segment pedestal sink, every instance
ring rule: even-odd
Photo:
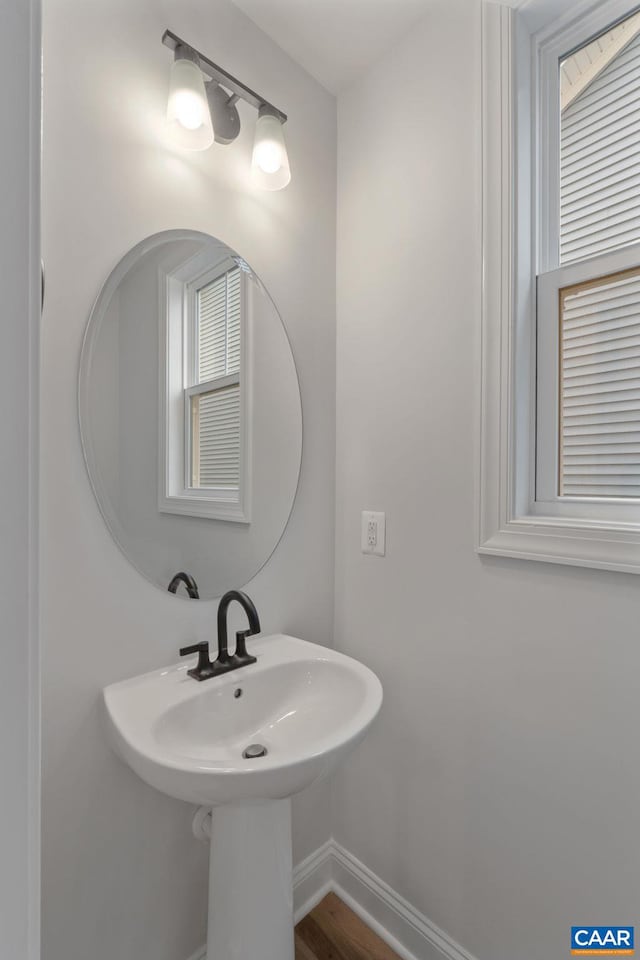
[[[379,680],[367,667],[337,652],[290,636],[276,635],[258,639],[250,645],[258,663],[201,683],[187,676],[189,665],[184,663],[109,686],[103,691],[108,721],[116,751],[143,780],[163,793],[187,802],[213,807],[212,820],[207,960],[294,960],[290,797],[325,775],[362,739],[381,707],[382,689]]]

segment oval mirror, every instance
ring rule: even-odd
[[[284,532],[296,494],[302,453],[302,412],[297,374],[288,336],[269,294],[244,259],[219,240],[193,231],[167,231],[147,238],[128,253],[109,276],[91,313],[82,350],[79,389],[80,424],[85,459],[94,493],[109,530],[126,557],[142,574],[165,591],[179,571],[195,578],[201,599],[212,599],[249,581],[270,557]],[[177,594],[187,596],[181,584]]]

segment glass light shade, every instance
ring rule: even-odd
[[[282,124],[277,116],[261,108],[256,126],[252,162],[252,173],[255,182],[264,189],[273,190],[278,190],[287,186],[291,179],[291,174]]]
[[[167,112],[167,120],[174,142],[184,148],[194,150],[204,150],[211,146],[214,140],[214,132],[202,73],[197,63],[188,58],[177,58],[172,65],[169,96]]]

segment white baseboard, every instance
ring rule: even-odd
[[[332,881],[333,865],[332,858],[334,845],[332,840],[329,840],[303,861],[294,869],[294,916],[296,924],[307,915],[333,888]]]
[[[333,891],[404,960],[476,960],[473,956],[403,898],[343,847],[334,840],[330,840],[299,864],[294,871],[294,913],[296,924],[318,904],[327,893]],[[189,960],[206,960],[206,946],[190,956]]]
[[[343,847],[333,840],[331,854],[332,876],[332,888],[342,900],[404,960],[476,960],[473,956],[396,892]]]

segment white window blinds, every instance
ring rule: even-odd
[[[640,498],[640,268],[560,290],[561,331],[560,342],[560,496]]]
[[[562,112],[561,129],[561,204],[560,260],[565,263],[594,256],[640,240],[640,34],[636,36],[598,72],[596,59],[590,66],[595,78]],[[597,59],[598,44],[594,42],[574,56],[584,55]]]
[[[242,275],[239,267],[234,267],[198,290],[196,296],[196,368],[197,384],[204,387],[191,394],[191,414],[192,486],[230,492],[239,490],[241,474],[241,412],[240,389],[242,311]]]
[[[234,490],[240,485],[240,388],[238,383],[206,393],[194,395],[192,399],[193,443],[193,486],[200,488],[215,488]]]
[[[205,382],[240,371],[241,315],[241,271],[237,267],[232,269],[197,291],[197,310],[198,382]]]

